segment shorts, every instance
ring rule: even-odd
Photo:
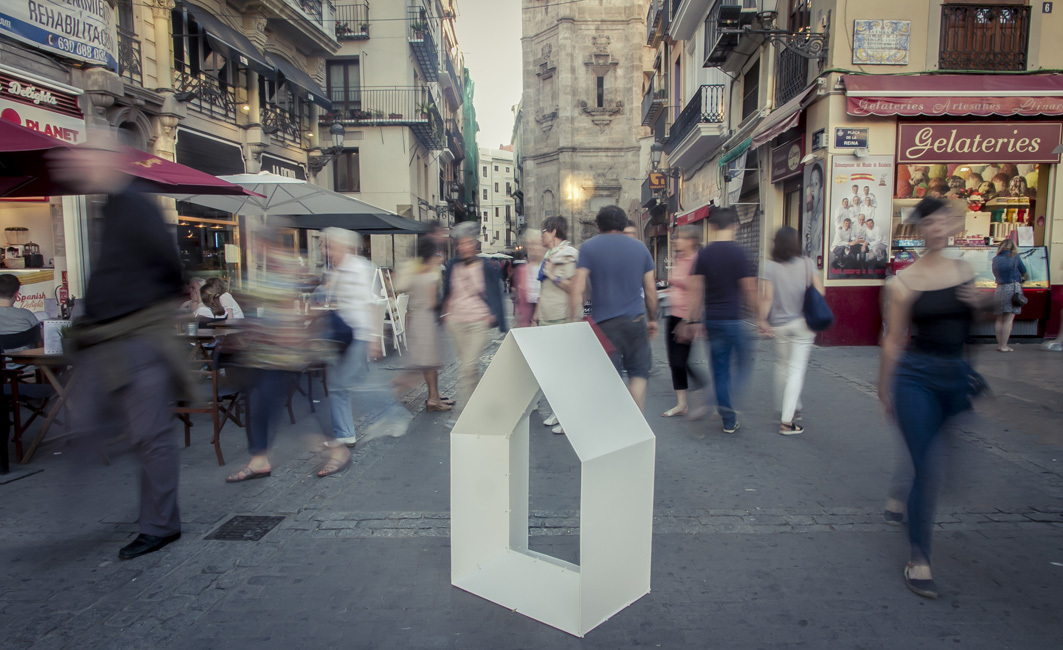
[[[623,316],[596,323],[616,349],[610,356],[618,372],[625,371],[631,377],[649,378],[652,359],[645,314],[634,317]]]

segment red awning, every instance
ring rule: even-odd
[[[842,75],[846,90],[848,114],[855,116],[992,116],[1063,116],[1063,75],[962,75],[946,74],[913,76],[885,75]]]
[[[710,201],[710,203],[691,211],[678,215],[676,221],[676,225],[679,226],[690,224],[699,221],[708,217],[709,212],[714,203]]]
[[[56,185],[50,178],[47,156],[52,151],[75,146],[52,137],[4,119],[0,119],[0,196],[11,198],[59,195],[71,193]],[[123,172],[141,181],[143,191],[167,193],[225,194],[231,195],[254,194],[244,188],[192,168],[125,146],[123,150],[127,157]]]
[[[817,84],[813,83],[787,102],[768,115],[752,134],[751,148],[757,148],[797,125],[802,111],[807,105],[806,99],[811,95]]]

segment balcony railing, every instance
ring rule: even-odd
[[[669,27],[669,21],[668,0],[650,0],[647,18],[647,45],[653,47],[657,47]]]
[[[335,31],[337,40],[362,40],[370,38],[369,6],[368,2],[358,4],[342,4],[336,6],[335,15]]]
[[[807,85],[808,59],[801,56],[789,49],[785,49],[779,52],[776,76],[777,83],[776,90],[776,104],[781,105],[798,95]]]
[[[667,80],[661,81],[662,88],[657,88],[657,77],[655,76],[651,82],[650,86],[643,98],[642,105],[642,118],[641,125],[648,126],[654,122],[664,109],[667,102],[668,91],[667,88]]]
[[[705,67],[717,67],[723,64],[738,43],[740,36],[736,33],[731,33],[727,30],[738,29],[742,23],[741,19],[736,18],[721,25],[720,20],[721,7],[741,7],[745,14],[757,11],[757,0],[716,0],[704,25],[704,50],[706,54]]]
[[[457,160],[461,160],[465,158],[465,143],[464,139],[455,119],[448,119],[444,121],[447,141],[447,147],[454,155]]]
[[[724,122],[725,88],[724,84],[710,84],[700,86],[671,127],[665,147],[665,152],[670,153],[674,146],[685,138],[697,125],[705,123],[719,124]]]
[[[179,70],[175,70],[175,97],[178,101],[187,102],[189,107],[193,110],[216,119],[224,120],[232,123],[236,123],[236,101],[234,89],[229,85],[203,73],[193,74]]]
[[[141,44],[132,32],[118,27],[117,33],[118,37],[118,51],[119,75],[125,79],[139,86],[143,85]]]
[[[463,79],[462,75],[458,74],[451,56],[447,55],[444,55],[445,63],[445,72],[450,76],[452,84],[458,91],[459,99],[463,94]]]
[[[298,117],[282,107],[269,103],[264,103],[260,111],[261,128],[275,140],[281,143],[289,142],[298,144],[301,140],[301,131]]]
[[[410,46],[426,79],[431,82],[438,81],[438,54],[428,14],[424,8],[417,6],[408,6],[407,11],[408,37]]]
[[[322,23],[323,17],[323,4],[322,0],[298,0],[299,7],[316,22]]]
[[[431,93],[427,88],[403,87],[369,88],[335,89],[329,93],[333,108],[332,113],[321,118],[321,125],[328,125],[333,118],[347,125],[384,126],[409,126],[425,147],[432,150],[444,149],[444,136],[443,123]]]
[[[1026,70],[1031,10],[1029,6],[970,4],[943,4],[942,11],[939,62],[939,68],[943,70],[1019,71]]]

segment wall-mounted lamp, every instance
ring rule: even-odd
[[[318,147],[310,150],[319,152],[308,156],[308,166],[315,175],[344,151],[344,147],[345,129],[342,123],[337,120],[333,122],[329,129],[333,144],[332,146],[324,149]]]
[[[749,19],[743,20],[744,8],[743,3],[725,4],[719,7],[717,28],[722,34],[760,35],[773,44],[788,49],[805,58],[822,61],[826,59],[829,34],[830,11],[821,22],[824,30],[821,34],[808,31],[793,32],[778,28],[775,23],[778,16],[778,0],[759,0],[760,8],[756,15],[757,28],[753,28]]]

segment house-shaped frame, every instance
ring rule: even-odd
[[[655,437],[587,322],[510,331],[451,433],[451,556],[453,585],[564,631],[580,637],[645,594],[650,588]],[[528,549],[529,480],[529,416],[542,389],[581,462],[580,566]]]

